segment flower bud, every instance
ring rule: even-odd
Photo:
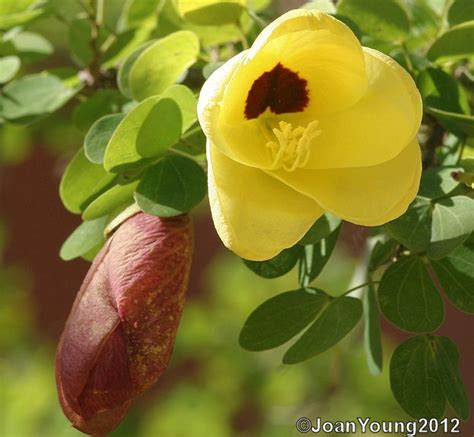
[[[145,214],[140,212],[123,222],[106,243],[95,259],[77,295],[59,343],[56,358],[56,379],[60,404],[65,414],[77,429],[90,435],[105,435],[119,424],[125,415],[133,399],[155,382],[165,370],[171,356],[185,298],[191,262],[193,241],[191,224],[187,215],[166,219]]]

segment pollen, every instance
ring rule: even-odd
[[[273,131],[277,141],[269,141],[266,145],[270,150],[273,162],[272,169],[282,168],[287,171],[291,172],[298,168],[304,167],[309,160],[311,149],[310,145],[312,140],[322,132],[316,128],[320,122],[316,121],[311,122],[305,127],[299,126],[294,128],[292,124],[284,121],[279,121],[279,128],[274,128]]]

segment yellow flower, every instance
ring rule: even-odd
[[[208,139],[209,195],[214,224],[225,245],[241,257],[254,260],[266,260],[295,244],[324,212],[328,211],[350,222],[368,226],[381,225],[402,215],[417,193],[421,172],[421,156],[416,134],[421,122],[422,108],[420,95],[410,75],[392,59],[376,50],[363,47],[348,27],[333,17],[317,11],[297,10],[285,14],[264,29],[250,49],[229,60],[210,77],[203,87],[198,104],[199,121]]]

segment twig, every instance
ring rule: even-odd
[[[425,155],[423,159],[423,169],[436,166],[437,162],[436,157],[436,148],[442,144],[445,131],[443,127],[438,123],[436,119],[428,114],[425,114],[425,120],[427,124],[431,127],[431,132],[429,137],[425,144]]]
[[[341,295],[344,296],[354,291],[372,284],[377,284],[381,282],[379,281],[368,281],[364,283],[363,283],[348,290],[344,293]]]

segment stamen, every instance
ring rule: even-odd
[[[307,164],[310,156],[310,142],[322,132],[316,128],[320,122],[314,121],[309,123],[306,128],[300,126],[293,128],[292,124],[284,121],[279,121],[279,128],[274,128],[273,133],[278,141],[269,141],[266,145],[271,151],[273,163],[272,169],[282,168],[287,171],[294,171],[296,168],[303,167]]]

